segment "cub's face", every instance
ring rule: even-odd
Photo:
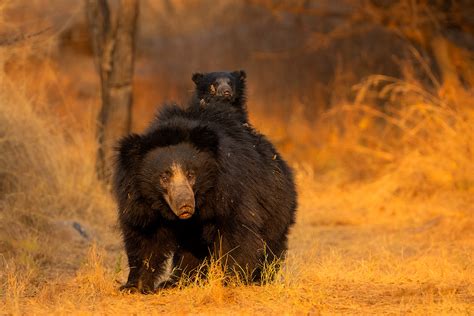
[[[196,86],[196,90],[198,98],[208,102],[214,98],[217,99],[229,101],[234,101],[242,92],[242,90],[245,84],[246,73],[243,71],[235,71],[233,72],[222,72],[200,73],[195,73],[192,78],[192,79]]]
[[[152,202],[152,209],[159,209],[163,207],[163,203],[166,203],[174,214],[181,219],[187,219],[192,217],[196,209],[196,196],[203,193],[213,186],[215,171],[215,160],[209,153],[196,150],[193,146],[187,143],[183,143],[176,145],[157,148],[147,153],[144,158],[142,166],[140,170],[139,181],[140,190],[145,197]]]

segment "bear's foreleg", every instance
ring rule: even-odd
[[[154,293],[156,284],[167,280],[173,268],[173,258],[176,248],[173,236],[167,231],[162,229],[150,236],[146,236],[134,234],[125,238],[125,246],[128,258],[130,270],[127,283],[120,290],[132,291],[139,291],[142,293]]]

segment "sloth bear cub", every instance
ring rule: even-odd
[[[211,103],[219,102],[230,110],[235,112],[239,115],[238,119],[243,123],[248,123],[248,115],[245,102],[246,102],[246,75],[245,71],[241,70],[239,71],[227,72],[223,71],[219,72],[199,73],[194,73],[192,79],[195,85],[195,90],[194,99],[191,103],[191,107],[204,108]]]

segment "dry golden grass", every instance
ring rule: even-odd
[[[285,121],[281,115],[258,112],[259,106],[250,99],[252,122],[275,142],[294,167],[297,175],[299,202],[297,221],[291,232],[288,258],[276,281],[260,286],[244,286],[237,280],[224,287],[222,273],[217,264],[211,265],[208,280],[189,280],[188,284],[152,295],[124,294],[117,289],[127,276],[127,266],[116,225],[115,206],[109,193],[96,179],[94,168],[96,99],[83,98],[75,87],[74,73],[91,77],[87,84],[95,85],[97,81],[84,69],[93,67],[76,57],[67,74],[49,58],[31,60],[30,48],[17,46],[0,49],[3,70],[0,76],[0,314],[272,314],[473,314],[474,309],[474,102],[472,87],[451,87],[437,83],[428,88],[407,73],[405,81],[379,76],[371,77],[357,87],[357,100],[350,104],[341,104],[324,113],[317,122],[308,122],[296,99],[291,118]],[[70,221],[79,221],[87,230],[91,239],[81,238],[70,226]],[[384,109],[373,105],[373,99],[385,98]],[[138,125],[142,126],[148,119],[142,118]]]
[[[404,105],[390,115],[394,124],[405,124],[404,129],[377,141],[386,146],[359,142],[364,137],[377,138],[375,119],[382,114],[367,105],[342,106],[338,111],[352,135],[329,136],[324,141],[331,147],[319,157],[337,160],[332,164],[322,159],[310,165],[302,155],[294,159],[300,196],[298,219],[290,237],[290,252],[283,271],[274,283],[261,286],[222,285],[222,274],[213,269],[208,281],[192,282],[189,286],[163,291],[155,295],[122,294],[117,289],[126,276],[126,265],[115,226],[113,201],[95,179],[92,158],[95,151],[92,134],[68,135],[51,117],[37,114],[32,108],[34,101],[17,94],[5,78],[0,112],[2,167],[1,231],[2,267],[0,272],[3,309],[7,314],[114,314],[143,313],[301,314],[367,313],[388,314],[412,313],[421,314],[470,314],[474,305],[474,245],[472,147],[472,104],[466,101],[465,107],[455,108],[417,102]],[[72,218],[79,220],[94,232],[94,242],[77,241],[62,233],[55,222]],[[284,149],[286,141],[305,154],[298,139],[280,141]],[[358,180],[348,176],[359,168],[366,175]],[[349,160],[339,158],[346,155],[356,161],[359,166],[347,165]],[[353,151],[354,144],[364,144],[366,151]],[[256,122],[265,130],[264,119]],[[402,143],[393,135],[410,140]],[[411,127],[417,120],[424,125]]]

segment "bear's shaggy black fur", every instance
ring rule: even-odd
[[[248,123],[248,115],[246,105],[246,72],[242,70],[239,71],[225,72],[193,73],[192,79],[195,84],[195,91],[194,98],[191,103],[191,107],[204,108],[210,103],[218,102],[222,102],[222,105],[230,106],[229,110],[236,111],[239,115],[239,120],[243,123]]]
[[[266,158],[271,157],[274,159],[280,155],[268,139],[252,126],[248,119],[248,114],[246,106],[246,80],[247,76],[244,70],[229,72],[220,72],[198,73],[193,74],[192,79],[195,84],[195,93],[189,104],[187,111],[191,117],[201,116],[205,119],[215,120],[215,118],[208,116],[213,115],[218,117],[217,122],[221,121],[222,125],[235,124],[235,121],[240,122],[243,129],[247,131],[253,139],[254,146]],[[278,159],[277,163],[280,163],[280,167],[284,170],[288,169],[286,163]],[[233,91],[227,97],[218,91],[224,91],[227,89]],[[205,110],[210,107],[214,109],[210,111]]]
[[[296,193],[291,170],[276,152],[270,142],[247,131],[239,120],[239,113],[231,111],[217,100],[211,100],[204,109],[182,109],[175,105],[167,106],[160,112],[148,130],[142,135],[131,135],[121,140],[114,182],[114,190],[119,206],[119,218],[130,267],[130,274],[125,288],[135,288],[143,292],[153,291],[156,285],[166,280],[165,270],[173,270],[175,279],[183,272],[192,273],[212,254],[224,255],[228,269],[246,272],[250,281],[260,281],[262,265],[282,256],[286,250],[288,230],[294,221],[296,205]],[[164,181],[177,170],[187,177],[181,177],[182,188],[193,188],[187,196],[192,196],[194,200],[186,202],[178,210]]]

